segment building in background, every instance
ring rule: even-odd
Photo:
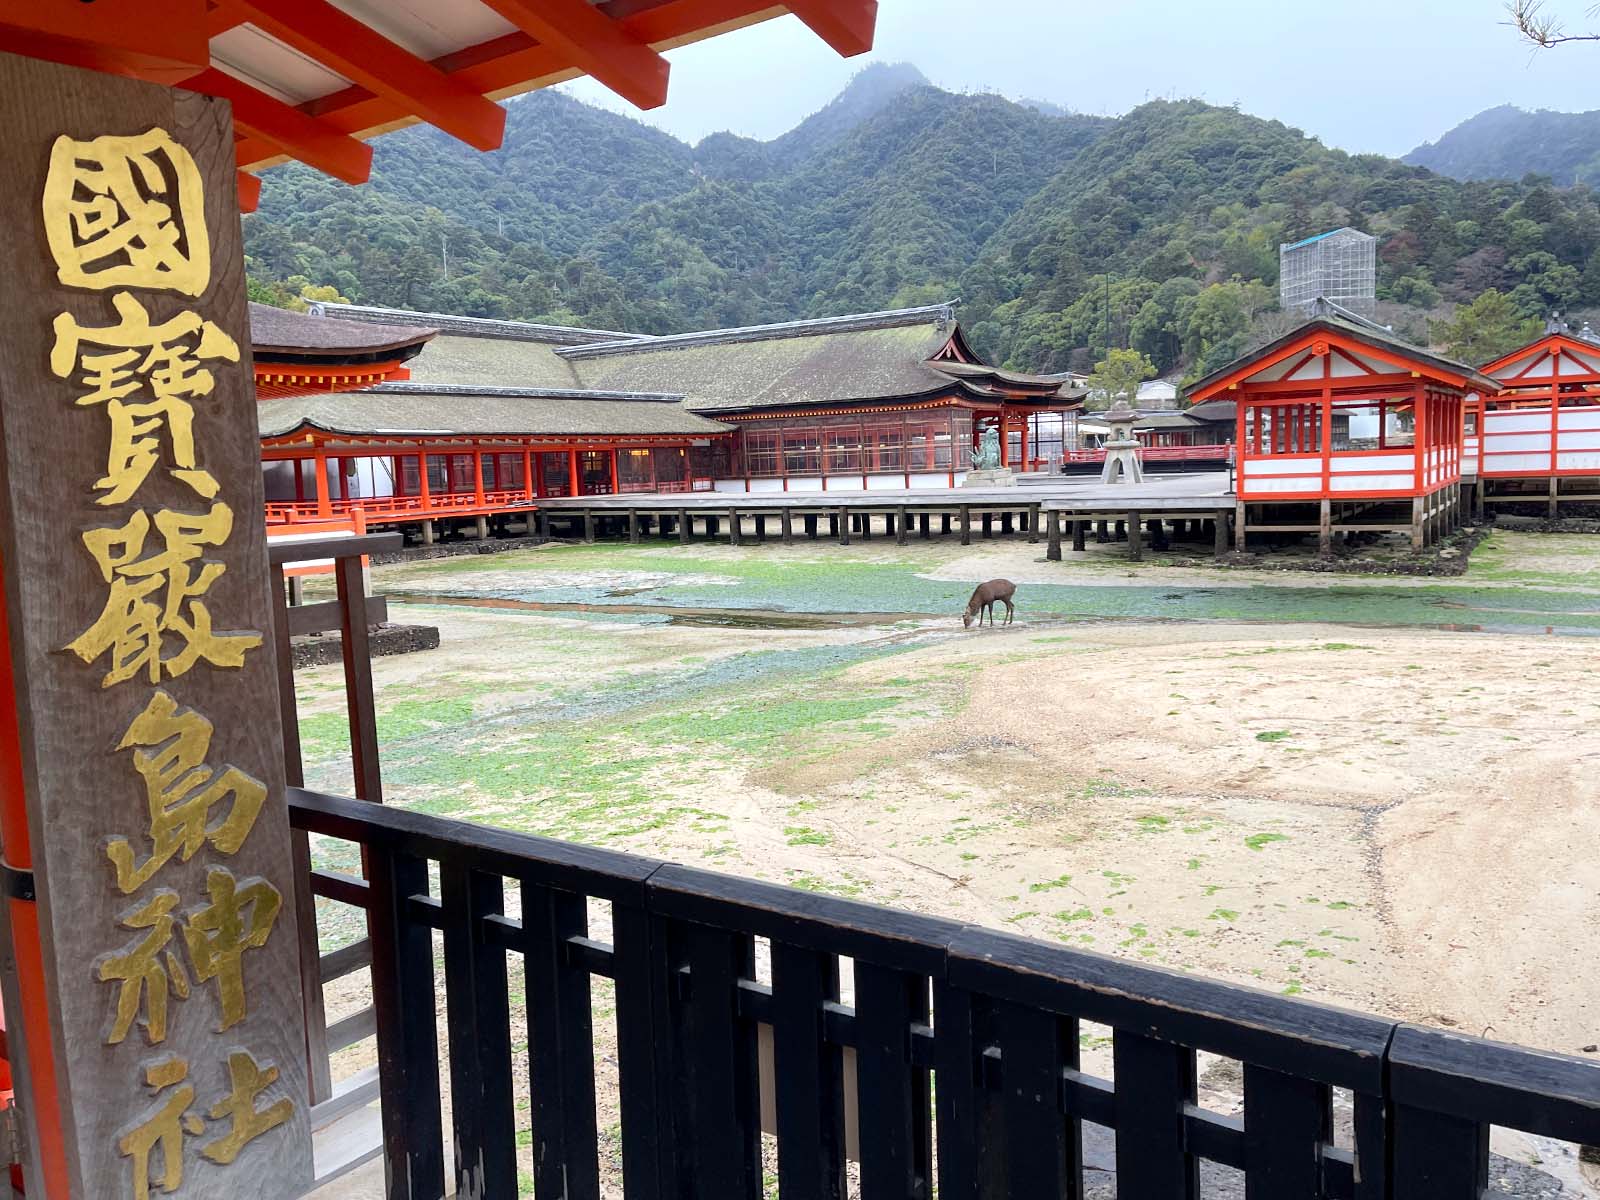
[[[1376,238],[1346,226],[1290,244],[1280,244],[1280,305],[1285,310],[1310,317],[1312,307],[1319,298],[1328,300],[1350,312],[1369,319],[1375,315],[1375,280]]]

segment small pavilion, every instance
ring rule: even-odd
[[[1476,425],[1467,444],[1478,454],[1478,471],[1484,504],[1545,504],[1548,517],[1556,517],[1562,500],[1592,502],[1600,498],[1600,337],[1586,325],[1576,331],[1554,316],[1539,339],[1486,364],[1481,371],[1498,386],[1475,403],[1468,419]]]
[[[1494,393],[1496,384],[1472,368],[1399,340],[1392,332],[1325,301],[1319,301],[1311,321],[1203,379],[1190,392],[1197,404],[1224,399],[1236,402],[1237,492],[1236,545],[1243,550],[1247,532],[1316,533],[1325,553],[1336,533],[1404,530],[1419,550],[1453,528],[1459,517],[1464,409],[1468,395]]]

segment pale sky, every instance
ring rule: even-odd
[[[723,128],[762,139],[775,137],[827,102],[864,63],[875,60],[912,62],[939,87],[1049,100],[1080,112],[1117,115],[1151,98],[1192,96],[1284,121],[1342,149],[1400,155],[1484,109],[1503,103],[1573,112],[1600,108],[1600,43],[1581,43],[1539,52],[1509,28],[1503,0],[1209,0],[881,0],[873,54],[844,60],[790,16],[674,51],[669,103],[643,114],[587,79],[567,86],[574,96],[640,117],[692,142]],[[1589,0],[1548,0],[1547,9],[1575,31],[1585,26]]]

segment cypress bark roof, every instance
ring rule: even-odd
[[[441,331],[409,365],[412,382],[339,395],[262,403],[263,437],[307,427],[354,435],[410,429],[468,434],[715,434],[729,427],[706,417],[751,410],[872,404],[949,395],[987,400],[1026,398],[1071,403],[1082,397],[1053,380],[974,363],[930,361],[954,341],[966,355],[951,304],[657,337],[518,322],[453,317],[329,304],[318,308],[345,323],[365,322],[375,328],[412,323]],[[628,415],[628,404],[643,405],[643,411]]]
[[[600,392],[583,390],[452,387],[412,384],[387,384],[364,391],[261,401],[258,405],[259,430],[263,438],[280,437],[306,429],[352,436],[488,436],[593,436],[611,438],[670,436],[706,437],[729,432],[730,427],[687,411],[675,395]]]
[[[251,301],[248,307],[251,340],[256,355],[268,359],[309,358],[320,360],[339,358],[364,358],[389,352],[386,357],[405,359],[416,353],[435,336],[435,327],[415,322],[394,324],[347,320],[310,313],[298,313]]]

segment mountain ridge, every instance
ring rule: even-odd
[[[1401,159],[1461,180],[1520,179],[1530,174],[1548,177],[1559,186],[1600,185],[1600,110],[1574,113],[1545,109],[1527,110],[1508,104],[1487,109],[1465,120],[1434,141],[1419,145]]]
[[[1600,303],[1600,213],[1588,188],[1559,190],[1537,182],[1462,182],[1379,155],[1349,155],[1282,123],[1194,100],[1149,102],[1118,118],[1057,113],[988,93],[956,94],[931,86],[914,67],[871,67],[792,131],[766,142],[715,133],[693,146],[631,119],[547,90],[510,102],[505,147],[482,156],[425,127],[378,139],[371,184],[354,190],[294,164],[265,172],[261,207],[245,224],[253,295],[287,304],[311,285],[371,304],[662,333],[893,308],[965,296],[962,319],[980,350],[1009,365],[1038,370],[1085,369],[1111,344],[1135,346],[1164,371],[1200,372],[1255,341],[1276,322],[1277,244],[1349,223],[1378,235],[1380,309],[1403,335],[1423,340],[1454,305],[1498,287],[1523,317]]]

